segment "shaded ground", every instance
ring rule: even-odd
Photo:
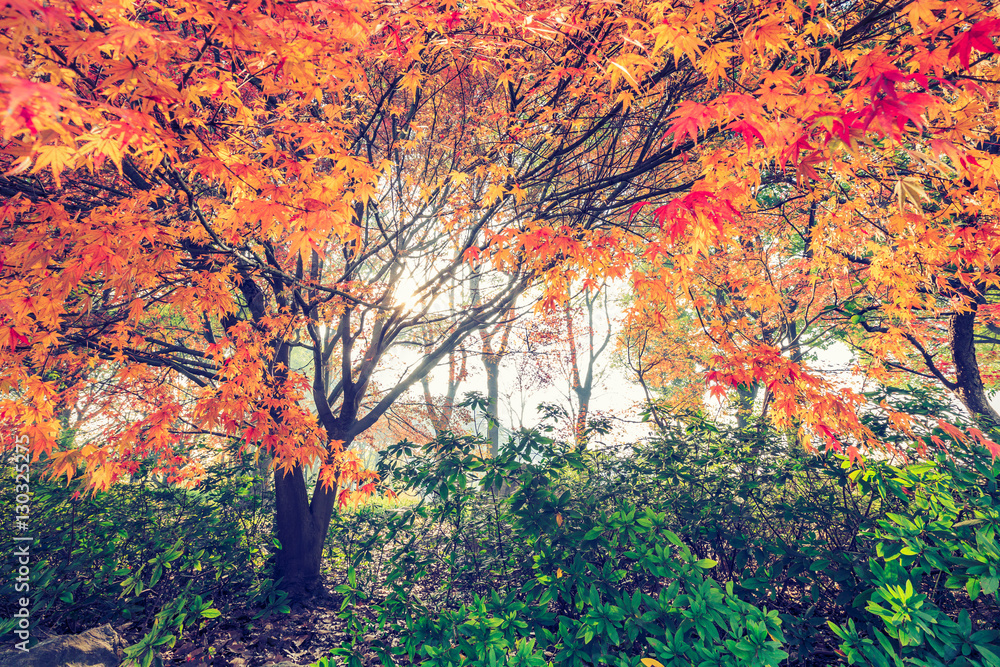
[[[248,609],[230,617],[222,616],[207,622],[201,631],[196,627],[187,628],[183,638],[176,646],[161,653],[164,667],[235,667],[306,666],[330,655],[330,650],[341,646],[349,638],[345,628],[346,622],[338,618],[342,598],[332,591],[345,581],[344,567],[339,567],[325,575],[326,594],[313,599],[307,606],[293,605],[289,613],[274,612],[262,618],[254,619],[262,610]],[[820,634],[809,655],[796,655],[792,646],[786,647],[793,653],[788,664],[797,667],[817,667],[845,663],[838,649],[839,640],[821,627]],[[793,592],[786,591],[778,602],[772,601],[766,605],[797,617],[803,610]],[[112,624],[129,645],[139,642],[147,628],[139,623]],[[420,593],[428,598],[433,597],[435,588],[440,583],[434,575],[420,579]],[[375,614],[370,608],[355,608],[355,614],[371,620],[371,633],[365,637],[374,641],[376,629]],[[362,650],[367,667],[374,667],[381,664],[374,653]],[[389,591],[376,586],[369,603],[376,602]],[[216,608],[225,609],[228,605],[226,599],[215,599]],[[984,603],[974,604],[965,599],[964,608],[982,607]],[[34,636],[42,641],[47,636],[43,630]],[[2,648],[10,648],[14,642],[6,642]],[[989,610],[982,608],[981,612],[989,616]]]
[[[264,618],[254,619],[261,609],[247,609],[232,617],[221,616],[206,623],[206,627],[200,630],[196,627],[187,628],[182,639],[173,648],[160,652],[164,667],[236,667],[307,666],[329,655],[331,649],[340,647],[348,639],[344,621],[338,618],[342,597],[332,591],[347,578],[342,567],[325,575],[326,595],[312,599],[307,606],[293,604],[289,613],[275,612]],[[810,656],[793,656],[793,665],[814,667],[842,663],[835,648],[838,642],[831,634],[829,643]],[[129,645],[139,642],[146,630],[144,625],[134,623],[112,624]],[[375,667],[381,665],[374,652],[362,652],[366,659],[366,667]],[[355,608],[355,613],[371,619],[372,632],[375,633],[375,613],[368,610]],[[433,576],[420,580],[421,588],[434,588],[437,584]],[[388,592],[377,587],[369,603],[379,599]],[[227,605],[226,599],[215,599],[216,608],[224,609]],[[36,634],[37,639],[44,640],[47,636],[43,631]],[[434,592],[427,591],[429,598]]]
[[[341,600],[332,594],[312,600],[308,608],[293,604],[290,613],[274,613],[265,618],[253,619],[261,610],[249,609],[231,618],[221,617],[208,621],[200,631],[196,626],[186,628],[183,638],[173,648],[161,651],[163,666],[208,667],[263,667],[271,665],[309,665],[329,654],[330,649],[337,647],[347,638],[342,630],[344,622],[337,618]],[[128,646],[140,641],[147,630],[145,625],[131,622],[116,623],[112,619],[111,624]],[[63,632],[50,632],[38,627],[33,633],[33,640],[42,641]],[[15,639],[0,644],[0,656],[14,648]],[[327,574],[326,585],[330,591],[342,582]],[[225,608],[226,600],[217,598],[215,607]],[[81,632],[89,628],[72,628]]]
[[[312,601],[308,607],[293,604],[289,613],[274,613],[264,619],[252,620],[258,610],[249,610],[242,616],[229,619],[218,617],[201,632],[187,631],[183,640],[172,649],[162,653],[163,665],[183,665],[193,667],[262,667],[284,663],[306,666],[329,655],[330,649],[338,647],[347,639],[343,621],[338,618],[341,600],[336,594],[329,593]],[[327,590],[331,591],[343,581],[342,572],[324,577]],[[138,641],[138,637],[128,636],[129,641]],[[215,601],[218,608],[224,601]]]

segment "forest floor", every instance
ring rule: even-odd
[[[231,612],[206,622],[204,628],[189,627],[173,648],[161,652],[163,667],[305,667],[329,656],[331,649],[340,648],[350,639],[345,620],[339,618],[343,596],[333,591],[346,581],[346,565],[341,561],[338,565],[328,561],[324,581],[325,592],[304,604],[292,604],[288,613],[275,611],[261,618],[255,618],[263,610],[236,606],[246,598],[214,599],[214,606],[219,609],[230,607]],[[392,549],[384,544],[380,556],[370,560],[371,570],[357,573],[369,595],[366,606],[354,608],[355,616],[370,620],[369,627],[364,636],[365,642],[380,639],[377,629],[376,611],[371,606],[388,595],[383,564],[392,561]],[[820,635],[808,655],[793,655],[791,663],[799,667],[819,667],[845,663],[837,648],[839,642],[822,624]],[[129,645],[139,642],[147,629],[144,623],[111,623]],[[421,599],[433,599],[444,578],[435,576],[433,570],[419,581],[420,590],[414,591]],[[780,602],[772,601],[767,606],[798,617],[804,610],[794,594],[785,594]],[[359,652],[364,657],[365,667],[377,667],[381,665],[375,652],[362,645]],[[979,606],[965,599],[962,608]],[[89,628],[68,628],[78,633]],[[471,597],[471,589],[458,592]],[[44,632],[38,638],[45,639]]]
[[[247,609],[230,616],[223,615],[207,623],[203,629],[189,628],[173,648],[161,652],[162,665],[168,667],[306,667],[331,654],[329,650],[340,647],[349,639],[345,621],[339,618],[342,597],[333,591],[346,580],[346,571],[341,567],[325,574],[325,593],[312,599],[306,604],[292,604],[289,613],[275,612],[264,618],[254,619],[261,609]],[[835,643],[831,640],[830,645],[821,650],[822,655],[812,655],[794,664],[813,666],[843,664],[834,649]],[[140,641],[145,631],[144,626],[132,623],[112,624],[129,646]],[[370,619],[372,632],[364,637],[375,640],[375,610],[355,607],[355,614]],[[366,651],[361,647],[366,667],[375,667],[381,664],[374,651]],[[377,585],[369,600],[377,600],[388,592]],[[422,587],[433,588],[432,576],[420,582]],[[225,608],[226,600],[215,600],[216,608]]]
[[[294,604],[288,613],[274,612],[265,618],[253,619],[261,610],[247,609],[230,616],[223,615],[206,623],[204,628],[187,627],[183,636],[172,649],[163,650],[160,655],[163,667],[264,667],[280,665],[284,667],[307,666],[330,654],[330,649],[339,647],[348,638],[343,621],[338,618],[341,596],[328,592],[311,600],[308,605]],[[110,623],[128,647],[140,641],[148,628],[144,624],[129,622],[121,623],[111,618]],[[48,632],[44,625],[33,630],[33,638],[42,641],[67,633],[75,634],[91,628],[70,626]],[[16,639],[0,642],[0,662],[23,655],[14,650]],[[326,590],[331,591],[343,582],[343,573],[326,574]],[[226,599],[215,599],[215,608],[226,608]],[[373,654],[366,657],[368,665],[379,665]],[[357,610],[363,615],[367,610]]]
[[[289,613],[276,612],[265,618],[253,620],[258,610],[251,609],[239,616],[229,618],[219,617],[200,632],[186,632],[184,638],[171,649],[162,653],[163,666],[208,667],[265,667],[279,664],[285,667],[296,665],[306,666],[330,655],[330,651],[348,640],[344,621],[338,618],[342,597],[332,592],[345,578],[344,573],[338,572],[325,576],[326,593],[311,600],[306,605],[293,604]],[[369,665],[379,664],[372,654]],[[139,638],[127,637],[135,642]]]
[[[206,623],[203,629],[189,628],[175,646],[161,653],[163,667],[306,667],[331,654],[329,650],[341,647],[349,638],[345,621],[338,618],[343,597],[333,591],[346,580],[345,566],[328,569],[325,578],[325,593],[312,599],[306,604],[292,604],[289,613],[275,612],[264,618],[254,619],[262,610],[256,609],[239,610],[229,616],[224,615]],[[839,643],[831,633],[822,633],[825,637],[815,645],[810,655],[793,656],[792,664],[802,667],[816,667],[844,664],[843,658],[836,649]],[[145,631],[145,625],[130,623],[112,624],[129,645],[140,641]],[[371,632],[364,635],[366,640],[376,640],[376,613],[370,606],[353,609],[356,615],[370,620]],[[433,597],[433,588],[440,583],[432,576],[421,580],[419,596]],[[381,664],[375,653],[362,646],[360,652],[365,658],[365,667],[375,667]],[[375,581],[368,604],[382,598],[389,591]],[[785,599],[785,605],[775,605],[788,613],[795,614],[802,612],[796,605]],[[216,607],[225,609],[227,600],[219,599],[214,602]],[[46,639],[44,631],[38,638]]]

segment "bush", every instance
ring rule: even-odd
[[[583,454],[557,445],[538,431],[528,431],[511,440],[497,459],[485,462],[473,454],[479,443],[464,437],[443,436],[414,456],[414,446],[403,442],[388,454],[399,464],[386,467],[404,490],[415,491],[426,500],[390,521],[386,538],[397,545],[388,561],[393,564],[387,578],[388,594],[372,606],[384,638],[369,644],[387,666],[402,660],[421,665],[640,665],[643,657],[652,657],[666,665],[776,665],[785,657],[778,615],[739,599],[732,584],[723,587],[707,575],[716,562],[696,556],[667,525],[667,514],[626,504],[596,508],[589,499],[577,499],[561,480],[588,470]],[[371,592],[362,589],[352,566],[347,583],[337,589],[344,596],[342,614],[355,634],[353,642],[334,653],[351,665],[362,664],[358,648],[371,627],[355,611]],[[354,566],[360,566],[371,551],[362,549]],[[465,551],[471,541],[487,547]],[[497,489],[515,489],[507,499]],[[481,585],[492,578],[492,590]]]
[[[270,544],[270,514],[249,460],[211,469],[202,484],[192,491],[141,478],[113,486],[109,491],[89,495],[57,482],[33,481],[30,526],[35,539],[31,547],[30,610],[31,626],[58,632],[76,632],[101,623],[132,621],[146,632],[139,642],[125,651],[133,664],[152,665],[159,649],[172,646],[185,630],[226,613],[213,602],[228,594],[267,598],[273,583],[262,577],[266,545]],[[0,587],[0,616],[10,620],[13,610],[6,608],[25,593],[15,594],[13,579],[5,580]],[[2,484],[0,502],[12,507],[14,484]],[[12,563],[13,540],[0,544],[0,558]],[[0,620],[0,636],[9,636],[15,625],[9,620]]]
[[[386,665],[600,664],[637,665],[645,658],[665,665],[828,664],[846,659],[853,665],[999,665],[998,636],[997,463],[975,442],[952,438],[928,418],[920,442],[889,442],[908,456],[855,463],[836,453],[806,454],[792,439],[764,430],[730,432],[695,416],[623,454],[579,451],[533,430],[516,435],[492,462],[474,455],[481,445],[474,438],[445,436],[422,449],[405,442],[387,452],[383,476],[423,500],[405,511],[381,515],[368,529],[373,541],[356,549],[341,611],[355,636],[336,655],[358,665],[361,652],[374,650]],[[383,592],[358,580],[376,554],[386,566]],[[895,393],[893,400],[926,405],[933,397]],[[374,619],[357,613],[354,604],[370,598]]]
[[[1000,667],[998,584],[1000,580],[1000,551],[995,540],[1000,524],[1000,497],[997,486],[1000,463],[969,441],[951,439],[948,447],[931,460],[898,467],[877,463],[850,473],[862,493],[894,496],[904,505],[899,512],[885,513],[866,534],[873,542],[864,589],[853,601],[855,607],[863,606],[867,614],[856,624],[853,618],[847,625],[832,625],[851,664],[870,664],[879,667],[901,664],[976,666]],[[932,434],[943,443],[947,433]]]

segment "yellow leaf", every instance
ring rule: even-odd
[[[663,664],[656,660],[651,658],[644,658],[640,660],[645,667],[664,667]]]
[[[409,71],[402,77],[401,86],[412,95],[415,95],[417,91],[421,88],[422,82],[422,77],[419,71],[414,69]]]
[[[615,61],[611,61],[611,65],[617,68],[623,73],[626,80],[632,88],[637,91],[641,90],[638,82],[630,72],[621,64]]]
[[[103,158],[107,158],[111,160],[120,173],[123,153],[123,148],[118,138],[104,135],[94,135],[81,147],[81,154],[86,155],[93,155],[97,160],[97,166]]]
[[[895,186],[894,191],[901,214],[903,212],[905,204],[908,202],[919,208],[921,201],[931,202],[931,199],[923,188],[919,178],[914,176],[908,176],[899,180]]]
[[[47,167],[51,167],[52,171],[57,187],[61,187],[60,174],[65,168],[73,168],[72,159],[74,155],[74,149],[68,146],[62,145],[47,145],[40,147],[37,160],[31,173],[36,173],[43,170]]]

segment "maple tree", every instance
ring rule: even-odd
[[[441,219],[443,209],[464,206],[448,187],[428,196],[435,178],[425,170],[449,164],[421,145],[416,125],[427,110],[417,91],[392,69],[379,76],[377,59],[368,66],[349,51],[369,39],[358,17],[341,7],[249,8],[233,11],[198,3],[187,6],[128,8],[104,5],[45,24],[46,40],[25,40],[33,77],[54,61],[76,98],[63,94],[45,126],[34,97],[17,97],[34,82],[19,82],[9,97],[22,126],[6,129],[14,149],[6,185],[20,192],[8,202],[8,249],[3,262],[18,279],[8,284],[6,304],[18,303],[21,310],[8,309],[12,355],[7,386],[22,389],[6,409],[50,462],[51,473],[71,478],[83,463],[88,483],[100,489],[154,455],[170,479],[178,479],[189,449],[231,436],[275,460],[277,575],[294,595],[316,587],[322,546],[334,505],[358,486],[371,492],[373,478],[348,449],[354,438],[373,424],[399,396],[471,332],[495,318],[525,285],[525,273],[510,269],[475,309],[441,308],[435,299],[449,283],[477,274],[463,254],[482,240],[482,223],[469,229]],[[57,423],[46,413],[54,400],[73,403],[82,383],[53,386],[44,371],[90,366],[106,374],[122,414],[101,413],[102,428],[74,447],[56,450]],[[375,372],[393,345],[431,320],[443,325],[420,357],[384,391],[374,391]],[[90,139],[112,113],[143,132],[127,134],[113,122],[105,128],[97,164]],[[124,38],[123,52],[110,51],[127,71],[121,78],[100,65],[105,53]],[[311,498],[305,483],[305,467],[318,459],[323,465]],[[398,303],[397,290],[414,275],[415,304]],[[41,191],[19,174],[29,169],[52,176]],[[441,86],[459,75],[442,66]],[[425,179],[413,184],[412,161]],[[135,73],[132,66],[138,59],[150,66]],[[19,147],[29,162],[13,161]],[[43,18],[40,6],[26,16]]]
[[[623,24],[608,8],[539,8],[547,17],[510,4],[472,3],[457,8],[404,5],[192,1],[177,3],[81,2],[40,4],[29,0],[5,4],[0,13],[0,38],[9,57],[1,61],[3,286],[0,295],[3,413],[13,432],[25,433],[52,473],[102,489],[147,461],[170,482],[197,477],[200,461],[232,443],[273,459],[279,550],[275,572],[294,595],[313,587],[319,579],[322,542],[340,490],[371,490],[374,481],[350,450],[350,444],[471,333],[501,320],[529,282],[561,276],[560,258],[591,248],[593,276],[611,270],[612,234],[572,232],[567,221],[590,227],[623,191],[649,197],[680,187],[672,181],[640,179],[677,151],[635,139],[656,124],[626,120],[638,72],[620,53]],[[60,416],[96,387],[103,407],[69,439]],[[477,303],[451,306],[442,300],[454,284],[479,280]],[[415,362],[391,351],[427,332],[429,323],[439,331]],[[682,87],[674,94],[650,93],[662,124]],[[310,496],[303,470],[318,460],[323,466]],[[647,75],[665,83],[668,71]]]
[[[666,202],[651,202],[654,226],[648,226],[636,251],[643,258],[635,275],[637,313],[654,313],[661,323],[673,315],[698,322],[688,355],[703,361],[713,393],[731,396],[742,423],[756,404],[759,416],[831,446],[877,444],[856,418],[863,397],[808,366],[807,352],[837,339],[862,352],[862,372],[879,382],[900,382],[900,372],[943,384],[987,427],[998,424],[979,368],[988,343],[996,281],[994,114],[989,109],[998,78],[993,37],[1000,26],[992,9],[977,3],[856,3],[837,7],[780,5],[740,41],[705,43],[699,49],[726,49],[728,69],[713,75],[711,62],[695,61],[709,85],[675,111],[674,141],[694,143],[702,176],[689,193]],[[638,316],[628,336],[637,341],[650,318]],[[908,416],[891,413],[891,423],[906,433]]]
[[[375,485],[350,450],[351,443],[468,337],[501,321],[532,282],[545,286],[544,306],[558,308],[575,280],[589,289],[605,279],[631,276],[637,303],[695,312],[709,353],[709,379],[719,391],[756,384],[768,391],[771,419],[809,435],[863,437],[852,392],[833,385],[788,354],[814,330],[842,329],[886,367],[907,366],[910,349],[977,414],[990,418],[974,352],[977,317],[991,323],[997,159],[990,150],[998,18],[980,2],[719,2],[552,3],[470,2],[461,4],[222,1],[151,2],[14,0],[0,8],[0,142],[0,226],[0,385],[4,417],[58,476],[82,473],[98,489],[150,460],[172,482],[197,475],[198,460],[230,442],[273,458],[279,575],[294,594],[316,585],[325,531],[341,491]],[[66,441],[67,417],[89,391],[102,407]],[[936,361],[937,321],[947,321],[956,380]],[[476,302],[448,304],[451,289],[478,280]],[[303,469],[318,460],[323,467],[310,497]],[[404,341],[424,351],[415,359],[396,352]],[[763,188],[783,204],[761,202]]]

